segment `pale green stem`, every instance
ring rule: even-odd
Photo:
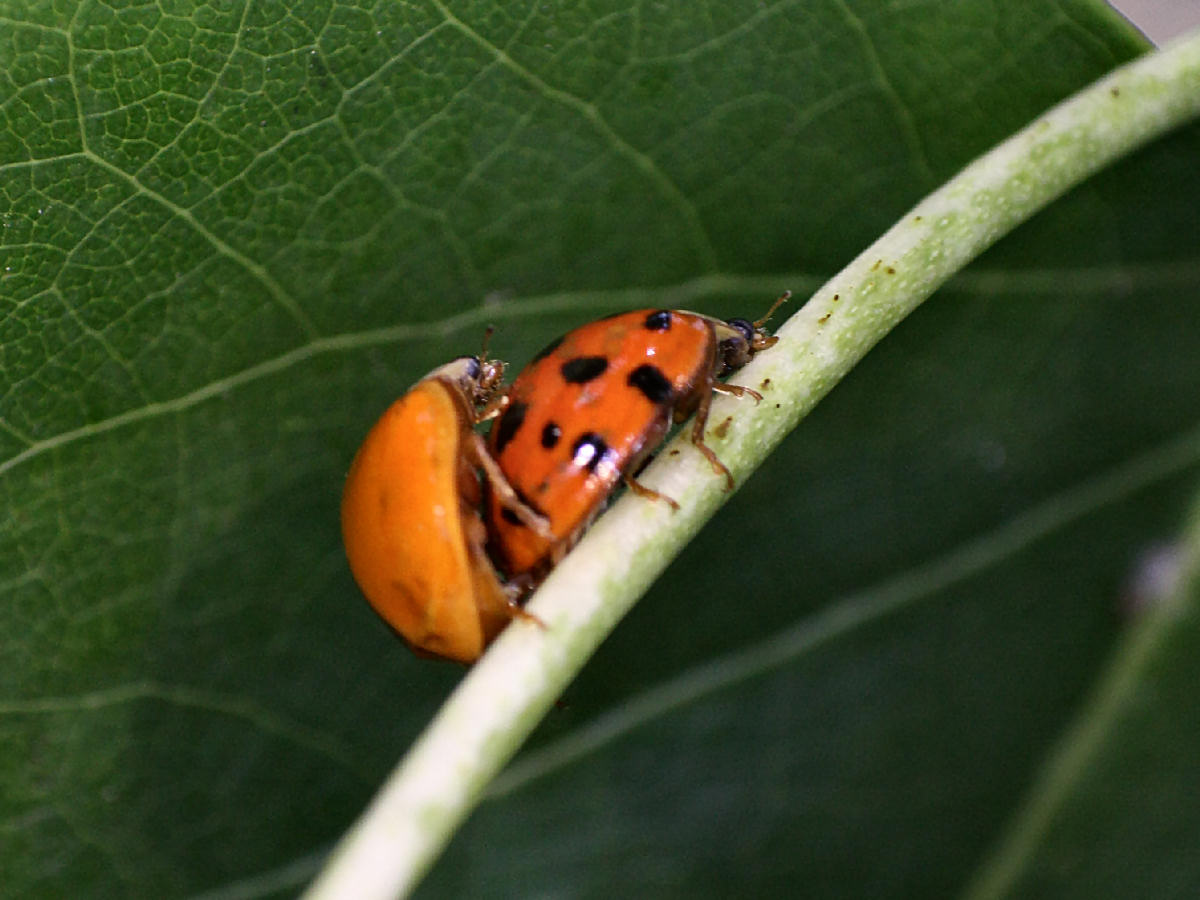
[[[1116,159],[1200,113],[1200,34],[1194,34],[1166,49],[1140,58],[1057,106],[970,166],[926,199],[826,285],[777,331],[780,342],[739,373],[734,381],[763,391],[762,404],[717,397],[712,409],[708,440],[740,483],[854,365],[903,318],[982,251],[1061,194]],[[684,438],[676,439],[641,480],[678,500],[679,512],[628,493],[600,518],[584,540],[552,574],[529,605],[547,629],[519,621],[509,628],[463,681],[340,845],[307,895],[312,898],[388,899],[411,891],[485,789],[611,629],[725,499],[724,482]]]

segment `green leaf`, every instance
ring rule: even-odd
[[[1112,12],[1097,3],[901,5],[867,2],[792,6],[467,5],[61,6],[9,3],[0,35],[0,486],[9,514],[0,524],[1,881],[14,895],[272,895],[301,885],[461,674],[402,650],[358,598],[342,559],[335,515],[341,477],[359,439],[388,401],[434,364],[477,347],[485,322],[497,323],[496,353],[518,364],[566,327],[633,305],[686,305],[716,314],[756,314],[784,286],[807,294],[958,168],[1055,102],[1145,48]],[[638,893],[945,894],[992,870],[1042,785],[1039,777],[1128,646],[1120,588],[1143,548],[1175,533],[1196,477],[1197,378],[1196,129],[1157,143],[1054,205],[939,293],[870,356],[760,470],[619,628],[432,875],[427,894],[601,893],[619,879]],[[745,677],[712,681],[707,674],[811,629],[848,604],[913,584],[911,600]],[[1010,549],[1000,538],[1080,494],[1095,501]],[[1165,844],[1129,847],[1130,859],[1186,880],[1186,858]],[[977,545],[1003,551],[957,580],[920,580]],[[1087,871],[1103,841],[1076,841],[1056,869]],[[1128,772],[1073,787],[1081,809]],[[1163,720],[1185,715],[1186,692],[1175,692]]]
[[[1187,895],[1200,878],[1196,861],[1181,838],[1200,822],[1195,802],[1179,785],[1188,783],[1196,771],[1194,748],[1200,738],[1194,718],[1180,713],[1187,708],[1196,681],[1200,628],[1200,506],[1195,506],[1181,540],[1149,550],[1139,562],[1137,577],[1129,584],[1129,608],[1145,618],[1123,643],[1122,650],[1046,765],[1036,787],[968,896],[981,898],[1015,895],[1021,897]]]

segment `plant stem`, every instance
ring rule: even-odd
[[[905,316],[990,245],[1089,175],[1200,113],[1200,32],[1115,71],[1059,105],[972,164],[921,203],[821,289],[777,333],[781,341],[754,361],[734,379],[765,394],[761,404],[716,397],[709,420],[714,425],[732,419],[720,438],[710,429],[708,441],[740,483],[850,369]],[[529,609],[546,624],[545,631],[520,620],[510,627],[462,682],[336,850],[307,895],[311,898],[391,898],[411,891],[483,792],[610,630],[728,496],[706,460],[686,440],[686,429],[639,479],[680,502],[679,512],[628,493],[600,518],[583,541],[553,573],[532,600]]]

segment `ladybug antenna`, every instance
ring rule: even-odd
[[[792,294],[791,290],[785,290],[774,302],[763,317],[753,322],[755,329],[759,329],[768,322],[778,307],[791,298]]]
[[[494,325],[490,324],[486,326],[484,336],[482,341],[481,350],[478,358],[481,365],[487,360],[487,352],[490,339],[496,329]]]

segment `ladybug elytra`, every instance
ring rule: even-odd
[[[432,371],[389,407],[367,435],[350,468],[343,491],[340,513],[344,543],[352,574],[375,611],[419,653],[468,663],[474,661],[513,617],[526,615],[516,603],[517,590],[499,580],[484,550],[486,531],[480,516],[480,469],[491,486],[491,496],[534,533],[548,534],[544,520],[518,501],[473,426],[497,413],[505,401],[499,387],[505,364],[477,357],[462,357]]]

